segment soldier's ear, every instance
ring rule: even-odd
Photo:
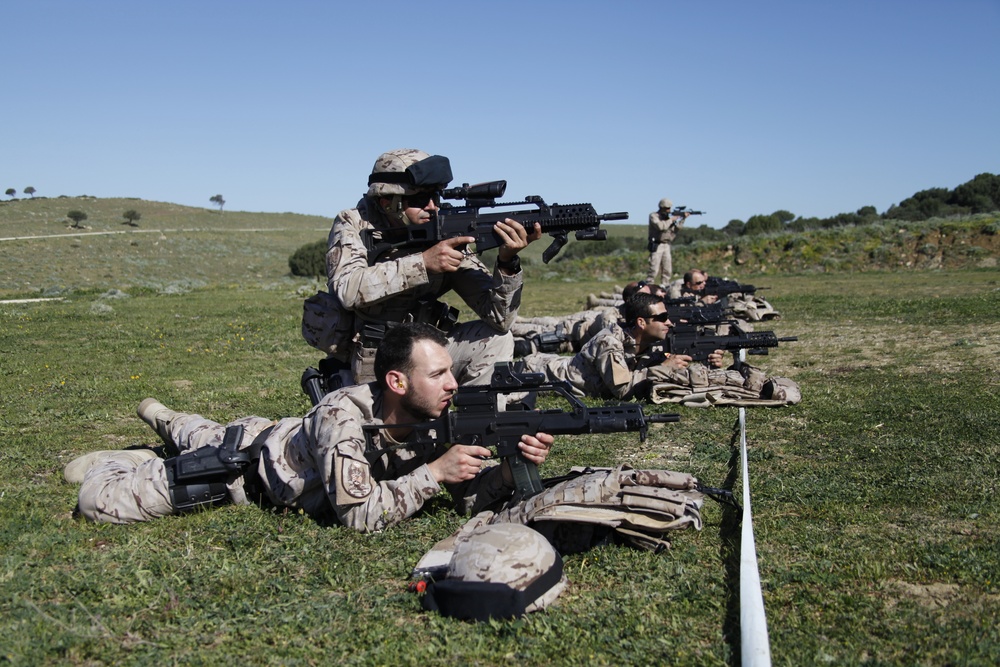
[[[396,370],[392,370],[387,373],[386,378],[386,384],[389,390],[397,394],[401,395],[406,393],[407,381],[406,375]]]

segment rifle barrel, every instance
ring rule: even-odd
[[[629,212],[614,212],[612,213],[601,214],[597,216],[599,220],[623,220],[629,218]]]
[[[674,423],[680,421],[680,415],[675,413],[656,413],[645,416],[647,423]]]

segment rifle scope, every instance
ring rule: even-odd
[[[492,200],[503,196],[505,192],[507,184],[506,180],[498,180],[472,185],[465,183],[459,187],[449,188],[442,191],[441,196],[444,199],[463,199]]]

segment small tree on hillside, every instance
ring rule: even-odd
[[[8,188],[5,193],[8,196],[12,198],[16,195],[16,189],[12,188]]]
[[[129,209],[124,212],[123,216],[125,220],[122,224],[127,224],[134,227],[138,226],[137,222],[141,217],[141,213],[133,209]]]
[[[70,227],[77,228],[81,228],[81,223],[88,218],[87,214],[82,211],[74,209],[75,210],[71,210],[67,213],[67,217],[75,223]]]
[[[223,209],[225,202],[224,198],[221,194],[217,194],[210,198],[210,202],[215,203],[219,208],[221,213]]]
[[[23,192],[28,195],[32,198],[34,197],[34,192],[35,194],[36,190],[33,186],[29,186],[25,188]]]

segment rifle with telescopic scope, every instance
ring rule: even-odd
[[[500,180],[473,185],[466,184],[441,191],[442,199],[465,200],[463,205],[455,206],[445,202],[427,223],[386,229],[366,229],[361,232],[368,254],[369,263],[373,263],[390,251],[430,247],[443,240],[460,236],[475,237],[475,252],[480,253],[501,246],[504,240],[493,230],[495,223],[511,218],[522,224],[530,233],[536,223],[540,224],[542,233],[550,235],[554,239],[542,256],[543,262],[548,263],[568,241],[569,232],[574,232],[576,240],[605,240],[608,232],[599,228],[602,221],[628,219],[628,212],[598,214],[592,204],[586,203],[566,205],[548,204],[539,196],[528,196],[523,201],[501,202],[495,201],[504,195],[507,181]],[[519,210],[492,210],[525,205],[533,207]]]

